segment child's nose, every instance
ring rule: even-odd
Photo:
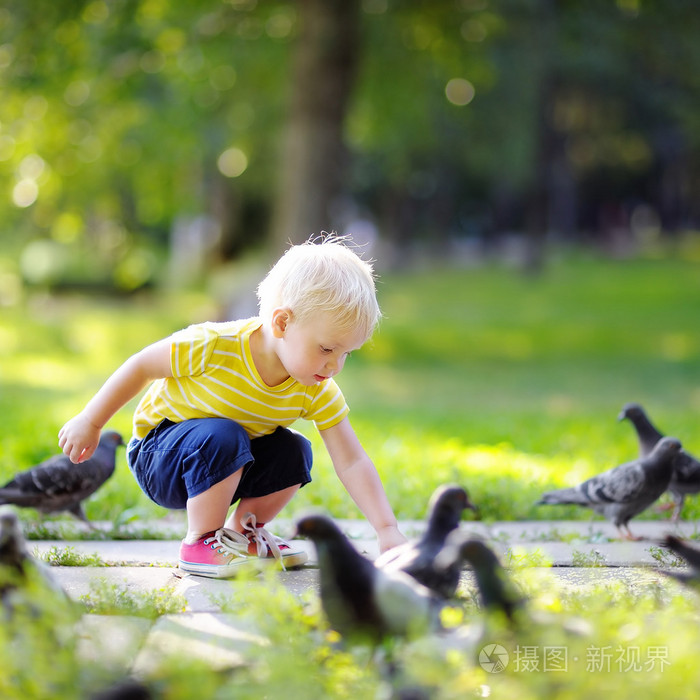
[[[329,371],[334,375],[338,373],[342,370],[344,363],[344,357],[340,358],[330,358],[326,365]]]

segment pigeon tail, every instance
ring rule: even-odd
[[[579,487],[569,487],[544,493],[535,505],[573,505],[590,506],[590,498],[582,492]]]

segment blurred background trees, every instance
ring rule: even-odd
[[[665,236],[691,241],[700,216],[700,9],[694,0],[198,0],[5,0],[0,13],[0,305],[14,303],[25,285],[129,291],[166,282],[195,283],[206,273],[253,250],[275,258],[285,244],[330,229],[380,244],[384,264],[402,265],[422,255],[478,258],[493,252],[512,255],[525,266],[539,266],[551,242],[587,243],[623,255]]]

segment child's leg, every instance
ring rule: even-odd
[[[207,533],[218,530],[225,521],[234,494],[241,478],[241,469],[223,480],[215,484],[204,492],[187,500],[186,506],[188,522],[188,529],[186,541],[191,542]]]
[[[244,429],[233,421],[221,418],[202,418],[173,423],[166,420],[149,433],[129,454],[129,465],[143,491],[156,503],[170,509],[188,509],[188,542],[195,536],[215,531],[222,527],[245,467],[253,462],[249,439]]]
[[[271,521],[289,502],[299,489],[302,484],[297,484],[292,486],[265,496],[249,498],[242,498],[239,502],[234,513],[229,518],[226,522],[226,527],[240,532],[244,532],[244,528],[240,524],[242,518],[248,513],[254,513],[258,522],[263,524]]]
[[[245,531],[240,521],[248,513],[253,513],[258,523],[263,524],[271,521],[289,502],[301,486],[311,481],[310,473],[313,457],[310,441],[300,433],[294,430],[280,427],[272,434],[251,440],[251,452],[255,461],[245,468],[234,499],[240,499],[235,511],[226,522],[226,527],[241,532]]]

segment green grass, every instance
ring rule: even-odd
[[[380,472],[395,509],[401,518],[422,518],[432,489],[446,480],[464,483],[486,519],[590,518],[590,513],[573,508],[544,508],[533,505],[543,489],[571,484],[637,454],[632,426],[615,421],[622,404],[634,400],[644,404],[660,428],[681,438],[689,449],[700,454],[700,440],[695,431],[700,400],[700,263],[677,256],[615,262],[582,255],[553,261],[540,277],[525,277],[501,267],[431,269],[383,276],[379,289],[385,318],[371,345],[352,356],[339,380],[352,407],[352,422]],[[265,643],[252,646],[243,668],[216,675],[189,658],[166,659],[147,681],[158,697],[308,698],[313,687],[323,699],[401,697],[400,688],[419,688],[436,700],[476,697],[573,700],[602,697],[700,698],[700,600],[673,582],[644,578],[632,584],[563,588],[538,568],[549,564],[542,552],[519,554],[516,546],[506,564],[540,620],[525,636],[514,637],[495,626],[484,639],[507,647],[511,662],[502,674],[490,674],[479,665],[478,648],[446,649],[434,638],[395,643],[378,655],[363,647],[345,645],[326,626],[316,598],[298,599],[273,575],[239,588],[229,607],[258,630]],[[199,297],[142,297],[126,302],[29,296],[21,307],[4,309],[0,321],[0,478],[6,478],[56,451],[56,435],[62,423],[79,410],[115,367],[138,348],[188,323],[217,317],[209,300]],[[40,618],[17,617],[0,626],[0,653],[5,661],[0,678],[0,696],[11,698],[84,698],[113,680],[108,671],[89,664],[76,653],[75,627],[47,602]],[[130,476],[121,451],[116,475],[86,504],[89,517],[115,523],[115,534],[166,512],[149,503]],[[285,516],[318,506],[337,517],[360,517],[339,483],[312,427],[300,425],[317,447],[313,482],[296,496]],[[155,617],[181,609],[183,602],[162,591],[142,600],[106,583],[82,600],[85,611]],[[468,593],[449,618],[454,625],[481,625],[484,618]],[[567,671],[528,667],[528,653],[542,665],[548,649],[567,649]],[[54,522],[39,522],[33,510],[21,513],[30,531],[52,533]],[[131,404],[114,417],[111,426],[129,435]],[[392,654],[400,674],[389,680],[381,655]],[[684,517],[698,518],[700,497],[689,498]],[[661,549],[656,556],[664,567],[675,565]],[[74,558],[67,552],[55,554],[64,564]],[[584,567],[601,563],[581,554]]]
[[[574,507],[540,507],[533,505],[544,489],[568,485],[637,455],[636,440],[630,423],[618,423],[616,417],[624,402],[641,401],[661,429],[680,438],[690,450],[700,453],[696,414],[700,408],[700,325],[700,263],[677,256],[617,261],[582,255],[552,261],[540,277],[529,277],[496,265],[477,269],[443,268],[383,276],[378,287],[385,317],[373,340],[351,358],[339,380],[351,406],[351,420],[381,474],[400,518],[422,518],[431,490],[446,480],[466,484],[485,519],[588,518],[590,514]],[[0,409],[5,417],[0,442],[0,478],[5,478],[57,451],[56,435],[62,423],[79,410],[106,378],[130,353],[188,323],[216,317],[215,305],[203,296],[141,297],[126,303],[71,298],[29,297],[21,308],[6,309],[0,321]],[[166,514],[143,496],[127,469],[122,450],[116,475],[87,503],[88,516],[118,523],[134,522]],[[312,426],[303,422],[297,425],[313,439],[316,449],[314,480],[289,506],[288,515],[319,504],[338,517],[359,517],[359,513],[338,482]],[[128,436],[134,401],[116,415],[110,425]],[[700,516],[700,499],[689,498],[684,511],[686,519]]]

